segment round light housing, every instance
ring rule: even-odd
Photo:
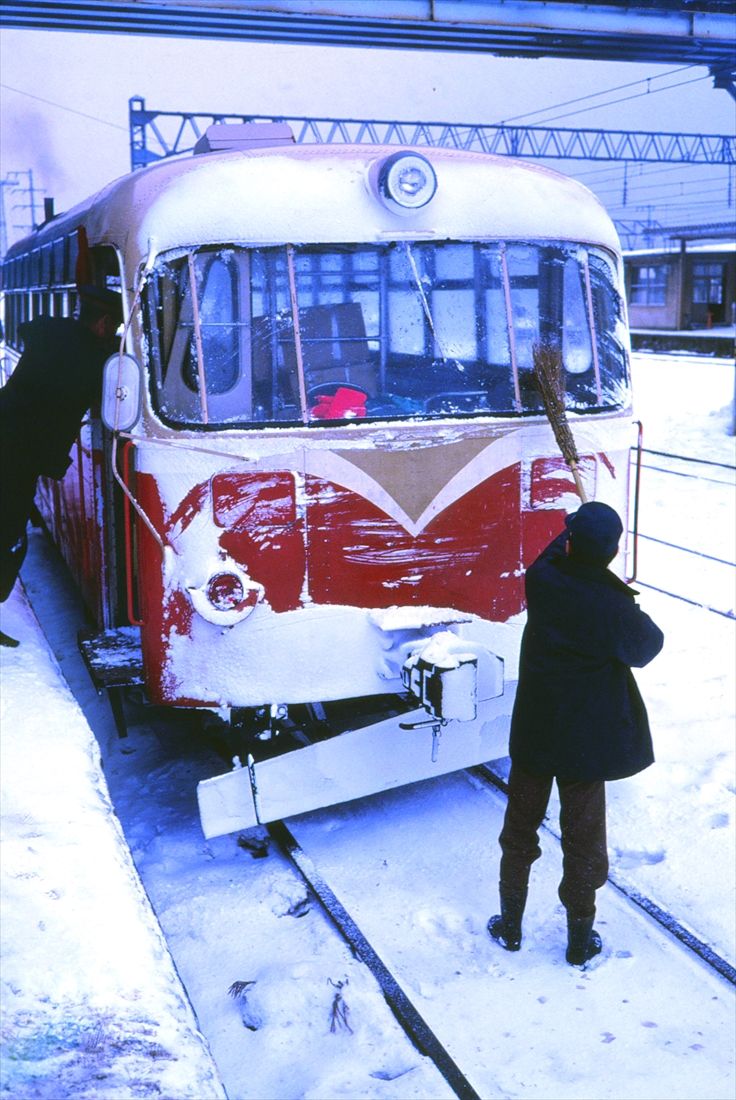
[[[227,572],[219,572],[210,577],[206,587],[207,598],[214,608],[219,611],[228,611],[241,607],[245,596],[244,588],[241,580],[236,574]]]
[[[408,213],[426,206],[432,199],[437,189],[437,180],[433,167],[426,158],[416,153],[398,152],[385,159],[380,166],[377,183],[380,197],[388,208],[400,213]]]
[[[205,583],[200,586],[186,586],[195,611],[207,621],[221,627],[232,627],[252,613],[264,596],[264,587],[250,578],[233,562],[228,562],[225,566],[211,573]]]

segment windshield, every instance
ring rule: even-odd
[[[215,426],[308,423],[365,418],[391,419],[530,414],[544,411],[534,372],[535,348],[551,348],[556,355],[567,409],[580,412],[622,408],[628,402],[628,379],[621,297],[617,291],[614,260],[603,250],[562,243],[395,242],[375,245],[204,248],[158,260],[145,294],[155,404],[164,419],[174,424]]]

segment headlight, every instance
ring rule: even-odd
[[[245,594],[242,581],[236,574],[228,572],[219,572],[210,577],[206,587],[206,594],[209,601],[216,610],[223,611],[229,611],[241,605]]]
[[[380,198],[389,209],[397,213],[410,213],[427,205],[433,197],[437,188],[437,180],[433,167],[425,157],[415,153],[398,152],[383,160],[378,171],[377,187]]]
[[[203,586],[188,586],[189,596],[196,611],[206,620],[216,625],[226,627],[232,626],[246,618],[255,608],[264,596],[263,586],[253,581],[232,562],[228,562],[227,567],[212,573]]]

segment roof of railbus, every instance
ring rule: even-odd
[[[149,253],[208,243],[278,244],[371,242],[395,238],[432,239],[554,239],[599,244],[617,252],[621,249],[612,221],[599,200],[582,184],[540,164],[502,156],[433,147],[413,148],[432,163],[437,177],[437,193],[426,206],[408,215],[391,213],[379,199],[369,180],[384,158],[411,147],[354,145],[332,146],[304,144],[221,152],[169,159],[113,181],[98,194],[57,217],[9,250],[6,259],[70,232],[80,224],[86,227],[90,244],[113,244],[135,262]]]

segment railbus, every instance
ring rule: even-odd
[[[620,247],[612,222],[597,199],[581,185],[533,162],[442,148],[298,145],[283,123],[211,126],[191,156],[170,159],[122,178],[13,246],[3,262],[6,356],[18,360],[22,323],[41,313],[66,316],[74,310],[79,280],[120,290],[125,305],[119,352],[106,365],[101,402],[84,424],[65,479],[41,483],[37,506],[81,588],[109,667],[128,661],[152,705],[198,709],[232,734],[233,768],[198,784],[204,834],[218,835],[505,756],[524,610],[524,571],[580,502],[571,471],[558,449],[534,368],[540,347],[556,358],[561,401],[578,449],[583,492],[628,514],[632,418],[628,337]],[[629,548],[622,546],[614,568],[625,575]]]

